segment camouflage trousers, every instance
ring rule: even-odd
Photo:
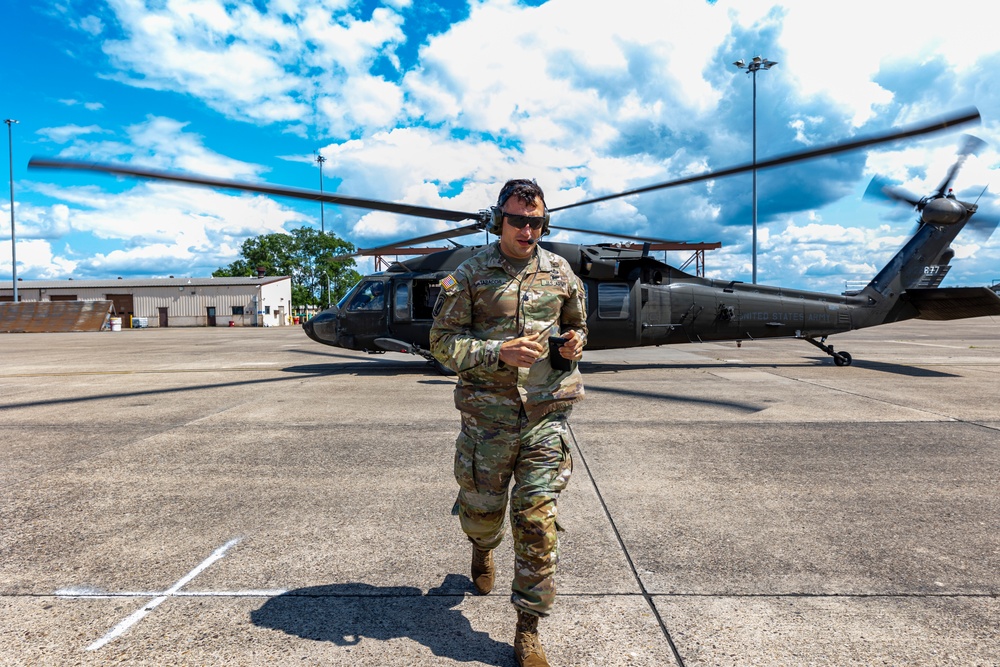
[[[547,415],[531,424],[522,411],[515,424],[500,424],[463,414],[461,431],[456,444],[455,475],[460,487],[458,506],[462,529],[473,543],[484,549],[495,549],[501,542],[511,480],[515,483],[510,491],[510,523],[514,542],[515,564],[511,601],[518,608],[539,616],[548,616],[555,598],[554,576],[558,559],[557,513],[556,504],[559,493],[567,486],[572,470],[568,410]]]

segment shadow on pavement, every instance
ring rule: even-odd
[[[619,395],[681,403],[715,406],[715,407],[750,413],[760,411],[768,407],[757,404],[717,399],[709,399],[656,392],[590,385],[585,388],[590,393]]]
[[[362,583],[334,584],[296,589],[271,599],[250,614],[251,622],[258,626],[277,630],[306,639],[327,642],[346,647],[358,645],[364,640],[385,641],[406,636],[431,650],[434,655],[460,662],[476,662],[497,667],[511,667],[514,663],[512,645],[491,638],[488,633],[474,630],[461,611],[455,608],[464,598],[464,591],[472,591],[472,584],[468,577],[449,573],[439,587],[430,590],[425,594],[416,587],[380,587]]]
[[[752,362],[740,362],[709,360],[702,362],[673,362],[669,361],[632,363],[600,361],[581,361],[580,369],[584,376],[601,373],[612,374],[630,371],[653,370],[681,370],[722,368],[727,369],[757,369],[768,370],[801,369],[824,366],[828,366],[832,373],[838,368],[827,356],[804,357],[801,362],[776,362],[772,361]],[[855,358],[851,367],[915,377],[962,377],[957,374],[931,369],[917,365],[907,365],[884,362],[869,361]]]
[[[421,375],[438,376],[437,372],[424,361],[407,359],[401,360],[384,360],[380,359],[370,360],[361,359],[350,362],[335,362],[298,365],[282,368],[282,372],[321,376],[327,375],[383,376],[410,375]]]

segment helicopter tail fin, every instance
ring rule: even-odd
[[[987,287],[952,287],[948,288],[914,288],[905,290],[902,296],[902,300],[910,303],[919,312],[916,319],[935,320],[952,320],[976,317],[1000,315],[1000,295]]]

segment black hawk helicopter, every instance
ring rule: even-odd
[[[979,206],[957,200],[950,189],[964,159],[984,142],[970,137],[935,193],[919,198],[875,180],[868,193],[911,205],[919,212],[918,229],[866,287],[839,295],[697,277],[653,258],[648,252],[652,239],[609,234],[604,235],[646,241],[642,250],[606,244],[582,245],[541,241],[540,245],[566,258],[586,288],[590,350],[709,341],[796,337],[830,354],[836,366],[850,366],[852,355],[825,343],[829,335],[908,319],[949,320],[1000,314],[1000,297],[987,287],[939,287],[955,254],[949,245],[973,217]],[[338,302],[301,325],[310,339],[328,345],[373,353],[392,351],[418,355],[439,366],[429,352],[429,334],[440,281],[482,246],[459,246],[390,265],[384,272],[366,276]],[[238,182],[78,161],[32,158],[29,167],[78,169],[291,197],[456,222],[473,220],[466,226],[341,256],[345,258],[366,254],[389,254],[405,244],[417,245],[484,231],[489,227],[491,211],[463,212],[358,198],[304,189]],[[933,133],[980,120],[976,110],[906,129],[608,195],[550,209],[550,213],[609,200],[787,164]],[[550,225],[552,229],[599,234],[603,232]]]

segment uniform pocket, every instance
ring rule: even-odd
[[[562,459],[558,465],[556,477],[553,481],[552,490],[558,492],[564,490],[567,486],[572,474],[573,467],[573,463],[570,445],[567,435],[561,432],[560,439],[562,450]]]
[[[469,492],[478,492],[475,479],[475,466],[477,442],[463,431],[458,434],[454,463],[454,475],[460,487]]]
[[[572,472],[573,463],[570,449],[571,437],[568,432],[565,420],[558,417],[544,424],[521,450],[518,461],[519,471],[517,475],[519,485],[527,495],[541,494],[554,496],[566,488]]]

